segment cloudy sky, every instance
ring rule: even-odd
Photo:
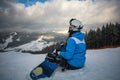
[[[119,22],[120,22],[120,0],[0,0],[0,31],[7,30],[27,31],[37,32],[56,31],[62,31],[60,32],[67,30],[69,25],[69,21],[71,18],[75,18],[81,21],[84,25],[84,31],[86,31],[90,29],[94,29],[97,27],[99,27],[108,22],[114,22],[112,23]]]

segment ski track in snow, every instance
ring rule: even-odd
[[[87,50],[86,59],[86,64],[84,68],[77,70],[66,70],[65,72],[61,72],[61,68],[60,67],[56,69],[56,70],[50,78],[38,79],[41,80],[120,80],[120,62],[119,64],[120,58],[120,48],[107,48],[109,49],[92,50]],[[43,61],[46,55],[47,54],[36,54],[36,55],[25,53],[11,51],[9,52],[0,53],[0,80],[31,80],[29,76],[30,71],[39,64]]]

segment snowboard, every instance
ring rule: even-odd
[[[41,78],[50,77],[55,70],[58,66],[58,64],[50,62],[47,58],[43,61],[43,62],[34,68],[30,73],[30,77],[34,80],[40,79]]]

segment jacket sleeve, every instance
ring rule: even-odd
[[[75,46],[76,44],[74,40],[70,38],[69,37],[68,42],[66,48],[66,52],[61,52],[60,55],[61,56],[65,59],[69,60],[70,59],[71,59],[73,55],[75,50]]]

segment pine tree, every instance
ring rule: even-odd
[[[104,47],[106,44],[106,35],[105,37],[106,30],[104,25],[103,25],[101,33],[103,35],[101,36],[102,38],[101,44],[102,43],[101,47]]]
[[[100,29],[101,28],[97,28],[96,35],[96,48],[100,48],[102,45],[102,33]]]
[[[106,26],[103,25],[102,29],[98,28],[97,28],[96,32],[95,30],[91,30],[87,33],[86,34],[86,38],[87,48],[99,48],[109,46],[120,46],[120,24],[118,23],[114,24],[110,23],[108,24],[107,22]]]

